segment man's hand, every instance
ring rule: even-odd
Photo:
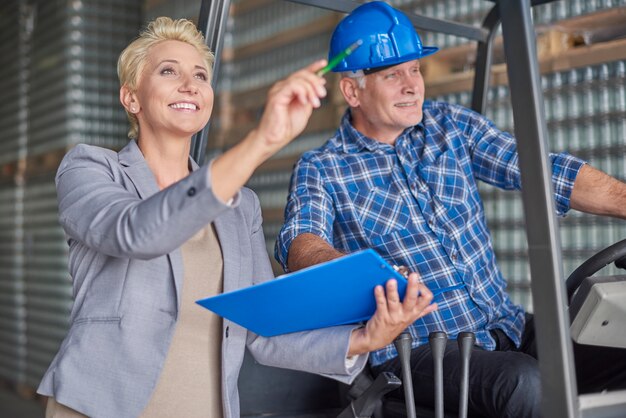
[[[417,273],[410,273],[404,299],[401,303],[396,280],[389,280],[386,284],[386,293],[382,286],[377,286],[374,291],[376,300],[377,308],[373,317],[367,322],[365,327],[353,331],[350,342],[349,356],[363,354],[384,347],[392,342],[401,332],[418,319],[438,309],[436,303],[431,304],[434,295],[427,287],[420,283]]]

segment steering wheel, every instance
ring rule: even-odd
[[[613,262],[619,268],[626,269],[626,239],[614,244],[602,250],[591,257],[570,274],[566,281],[566,286],[568,297],[568,301],[571,303],[574,294],[585,278],[591,276],[607,265]]]

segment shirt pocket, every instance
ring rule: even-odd
[[[423,179],[427,184],[434,196],[443,204],[447,207],[460,207],[464,209],[468,206],[471,191],[469,182],[467,181],[466,174],[457,157],[453,149],[448,149],[429,164],[423,165],[420,170]]]
[[[399,192],[392,185],[385,189],[378,187],[374,187],[368,190],[359,190],[353,198],[354,208],[357,216],[366,235],[370,238],[375,236],[386,235],[398,230],[405,229],[410,221],[410,215],[407,207]]]

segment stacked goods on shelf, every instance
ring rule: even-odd
[[[25,384],[35,388],[55,353],[67,329],[72,297],[70,276],[67,270],[67,243],[57,220],[57,207],[54,178],[59,162],[67,150],[79,142],[116,149],[123,147],[128,142],[126,117],[119,103],[119,84],[116,72],[117,57],[121,51],[138,32],[140,6],[138,2],[85,0],[69,1],[35,1],[36,19],[32,34],[32,51],[29,93],[29,122],[24,180],[24,203],[23,207],[24,231],[24,278],[26,318],[26,345]]]
[[[474,26],[480,26],[484,17],[493,5],[491,2],[482,0],[466,0],[462,1],[440,0],[412,0],[408,1],[396,0],[389,3],[407,12],[411,12],[428,17],[440,19],[462,23]],[[466,43],[467,39],[441,33],[426,32],[419,31],[424,45],[434,45],[442,49],[448,48]]]
[[[26,316],[24,300],[23,259],[23,224],[22,213],[24,188],[21,176],[23,165],[19,163],[25,152],[27,117],[28,108],[27,103],[29,41],[28,8],[25,0],[4,1],[0,5],[0,67],[0,89],[4,98],[0,106],[0,353],[0,381],[10,382],[15,385],[23,385],[26,353],[25,335],[26,325]]]
[[[551,3],[541,5],[533,8],[533,16],[535,24],[551,23],[600,11],[626,5],[626,1],[622,0],[570,0],[566,1],[555,1]]]
[[[546,96],[546,111],[552,149],[570,149],[572,153],[588,160],[590,164],[622,180],[626,180],[623,155],[626,148],[626,53],[623,59],[601,64],[552,74],[548,80],[549,92]],[[620,221],[573,212],[571,216],[561,220],[561,235],[566,274],[571,273],[579,264],[598,250],[622,239],[626,238],[626,230]]]
[[[4,29],[0,33],[0,59],[2,63],[0,70],[0,88],[4,98],[0,106],[0,165],[2,169],[0,176],[10,178],[17,174],[17,163],[25,151],[27,118],[28,109],[27,104],[29,55],[30,41],[29,43],[30,28],[29,9],[25,0],[12,0],[0,4],[0,26]]]
[[[476,26],[480,25],[485,15],[494,4],[485,0],[393,0],[388,3],[407,11],[430,17]],[[561,0],[533,7],[532,14],[535,24],[549,24],[571,18],[625,5],[626,0]],[[425,45],[436,45],[443,49],[461,45],[467,42],[465,39],[440,33],[422,32],[422,38]]]
[[[26,387],[36,387],[49,365],[67,331],[68,322],[72,298],[72,291],[67,265],[68,248],[64,233],[58,222],[56,192],[53,176],[44,173],[41,177],[30,177],[24,186],[23,207],[23,265],[22,270],[25,296],[24,307],[27,314],[26,325],[26,353],[24,375]]]
[[[35,156],[69,148],[79,142],[119,149],[127,143],[127,124],[125,115],[119,103],[119,85],[116,72],[117,57],[130,40],[136,36],[139,25],[139,5],[135,2],[116,0],[102,2],[93,0],[69,1],[40,1],[36,2],[36,20],[32,36],[32,73],[29,100],[30,108],[28,142],[28,156]]]
[[[119,103],[119,86],[116,73],[116,64],[119,53],[138,32],[140,2],[83,0],[68,1],[10,0],[0,6],[3,28],[14,28],[2,32],[1,47],[17,50],[18,54],[7,52],[1,55],[11,59],[3,65],[2,89],[7,95],[0,117],[0,167],[0,192],[4,197],[1,210],[7,216],[0,226],[0,236],[6,237],[2,245],[7,245],[7,257],[0,257],[0,271],[9,273],[2,276],[0,287],[7,288],[10,301],[3,301],[3,308],[13,310],[5,316],[9,322],[0,326],[2,341],[0,348],[0,377],[23,388],[22,394],[31,395],[57,350],[67,328],[71,303],[71,280],[67,268],[67,243],[58,221],[54,176],[61,159],[68,149],[80,142],[112,148],[120,148],[128,142],[126,117]],[[11,351],[4,348],[5,341],[16,342]]]
[[[20,208],[23,203],[23,187],[11,182],[1,182],[0,187],[0,380],[11,382],[15,384],[24,384],[24,377],[26,350],[25,344],[26,326],[26,316],[24,300],[23,258],[23,223],[20,213]]]
[[[189,19],[196,22],[200,11],[201,0],[143,0],[142,12],[143,20],[147,22],[161,16],[167,16],[174,19],[183,18]]]

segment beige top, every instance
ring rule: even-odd
[[[181,306],[178,320],[169,351],[156,387],[151,399],[141,417],[146,418],[169,418],[173,417],[200,418],[218,418],[223,417],[221,391],[221,360],[222,322],[221,318],[196,304],[196,300],[221,293],[223,285],[223,261],[221,249],[213,226],[209,225],[181,246],[184,266],[184,277],[182,289]]]

